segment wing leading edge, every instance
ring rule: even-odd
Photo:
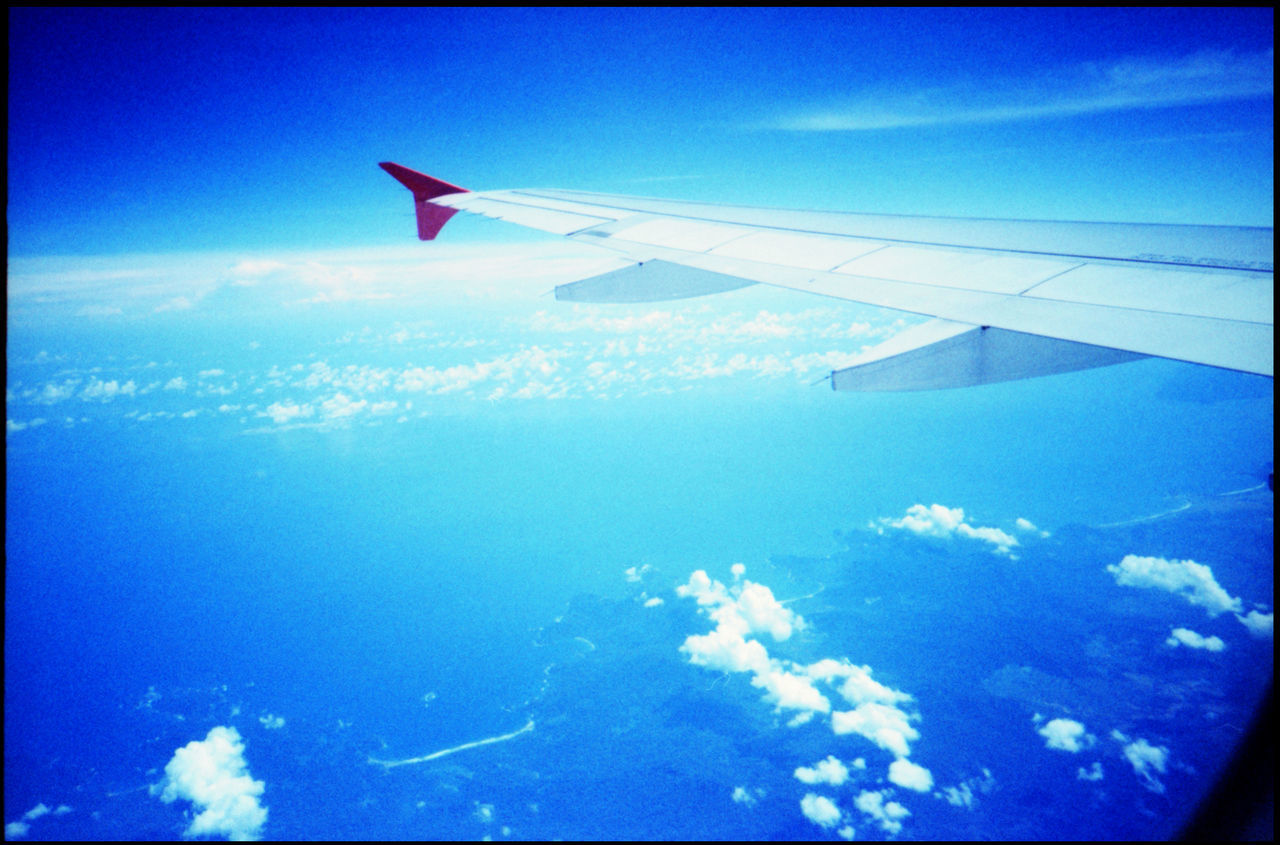
[[[850,367],[831,374],[836,390],[919,390],[976,385],[1109,365],[1152,355],[1273,377],[1273,231],[1265,228],[939,218],[765,209],[555,190],[508,190],[473,192],[395,164],[380,166],[413,192],[420,239],[431,240],[454,213],[464,211],[560,235],[614,251],[634,262],[625,268],[556,288],[557,299],[588,302],[647,302],[717,293],[758,282],[935,317],[866,352]]]

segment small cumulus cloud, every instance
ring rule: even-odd
[[[1046,748],[1076,753],[1091,746],[1095,743],[1095,737],[1087,733],[1083,724],[1074,720],[1063,718],[1056,718],[1047,723],[1036,732],[1046,739]]]
[[[72,808],[64,804],[58,805],[56,809],[52,809],[42,801],[22,815],[20,820],[5,824],[5,838],[10,839],[16,839],[26,837],[30,832],[32,822],[47,815],[61,816],[72,812]]]
[[[1211,618],[1229,611],[1239,614],[1242,609],[1241,600],[1230,596],[1216,581],[1209,566],[1190,560],[1168,560],[1157,557],[1145,557],[1131,554],[1125,556],[1119,564],[1106,566],[1118,585],[1162,590],[1181,596],[1190,604],[1204,608]]]
[[[899,786],[921,792],[928,792],[933,786],[932,774],[928,769],[913,763],[906,759],[898,758],[889,766],[889,780]]]
[[[992,546],[993,553],[1013,557],[1011,549],[1020,545],[1018,539],[998,528],[975,526],[965,522],[965,514],[963,508],[951,508],[938,504],[928,506],[917,504],[908,508],[905,515],[900,519],[882,518],[871,524],[882,535],[886,529],[905,530],[921,536],[944,538],[955,536],[986,542]]]
[[[803,815],[814,823],[825,829],[833,828],[840,822],[841,812],[831,799],[814,793],[807,793],[801,800],[800,804]]]
[[[818,762],[811,767],[798,767],[794,772],[794,776],[802,782],[811,785],[823,783],[833,786],[840,786],[849,779],[849,770],[840,760],[833,755],[829,755],[826,759]]]
[[[255,840],[260,838],[269,811],[258,802],[264,790],[264,782],[251,779],[243,754],[245,746],[235,727],[217,726],[211,729],[203,741],[193,741],[178,749],[166,767],[163,781],[151,787],[151,792],[167,804],[180,799],[191,802],[198,811],[184,832],[184,837],[223,836],[233,840]]]
[[[308,418],[314,414],[314,409],[308,404],[297,404],[287,400],[273,403],[257,416],[268,416],[277,424],[284,424],[297,419]]]
[[[135,382],[130,380],[121,384],[117,380],[103,381],[94,377],[87,386],[80,393],[81,398],[85,400],[95,400],[105,402],[110,401],[119,396],[133,396],[137,391],[137,386]]]
[[[283,717],[268,713],[258,718],[260,723],[268,730],[277,730],[283,728],[287,722]]]
[[[882,791],[862,791],[854,802],[855,807],[877,824],[883,831],[892,835],[898,834],[902,828],[902,819],[911,815],[910,811],[895,801],[884,801],[891,794],[889,790]]]
[[[910,755],[910,743],[920,737],[918,731],[909,724],[911,716],[898,708],[874,702],[867,702],[850,711],[832,712],[832,730],[838,735],[854,733],[865,737],[881,748],[900,758]]]
[[[1196,632],[1186,628],[1174,628],[1165,643],[1171,647],[1184,646],[1193,649],[1214,652],[1222,652],[1226,647],[1223,640],[1216,636],[1205,637]]]
[[[755,806],[758,802],[767,792],[762,788],[749,789],[743,786],[736,786],[732,793],[732,800],[736,803],[743,804],[749,807]]]
[[[1078,780],[1093,782],[1104,780],[1104,774],[1101,763],[1096,760],[1088,770],[1082,767],[1078,769],[1077,776]]]
[[[320,405],[324,418],[331,420],[340,419],[352,416],[364,410],[369,404],[367,400],[354,401],[340,392],[327,399],[321,401]]]
[[[1130,741],[1129,737],[1117,730],[1113,730],[1111,736],[1118,742],[1124,743],[1123,754],[1134,769],[1135,774],[1146,789],[1159,794],[1165,793],[1165,785],[1154,775],[1166,773],[1170,750],[1164,746],[1152,746],[1147,740],[1140,738]]]
[[[1237,614],[1236,618],[1244,625],[1251,635],[1260,639],[1273,638],[1273,613],[1264,614],[1256,610],[1252,610],[1246,615]]]

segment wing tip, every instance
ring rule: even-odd
[[[413,192],[415,200],[423,201],[448,194],[469,192],[467,189],[392,162],[379,162],[380,167],[407,188]]]
[[[380,167],[413,193],[419,240],[433,240],[449,219],[456,213],[456,209],[431,203],[430,200],[445,195],[470,192],[463,188],[392,162],[379,162]]]

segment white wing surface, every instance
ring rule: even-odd
[[[1273,377],[1273,230],[1268,228],[944,218],[764,209],[558,190],[468,191],[397,165],[381,165],[414,192],[421,238],[429,240],[456,211],[483,215],[610,249],[633,261],[627,268],[557,288],[558,299],[598,302],[641,302],[717,293],[757,282],[935,317],[868,352],[852,367],[833,373],[833,388],[857,390],[914,390],[966,386],[1048,374],[1157,356]]]

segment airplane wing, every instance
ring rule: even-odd
[[[836,390],[919,390],[977,385],[1093,367],[1156,356],[1273,377],[1273,230],[1269,228],[948,218],[767,209],[561,190],[528,189],[473,192],[395,164],[379,165],[413,192],[420,239],[430,240],[458,210],[499,219],[615,251],[631,263],[624,268],[556,288],[556,299],[586,302],[644,302],[697,296],[762,283],[934,317],[864,353],[852,366],[831,374]]]

